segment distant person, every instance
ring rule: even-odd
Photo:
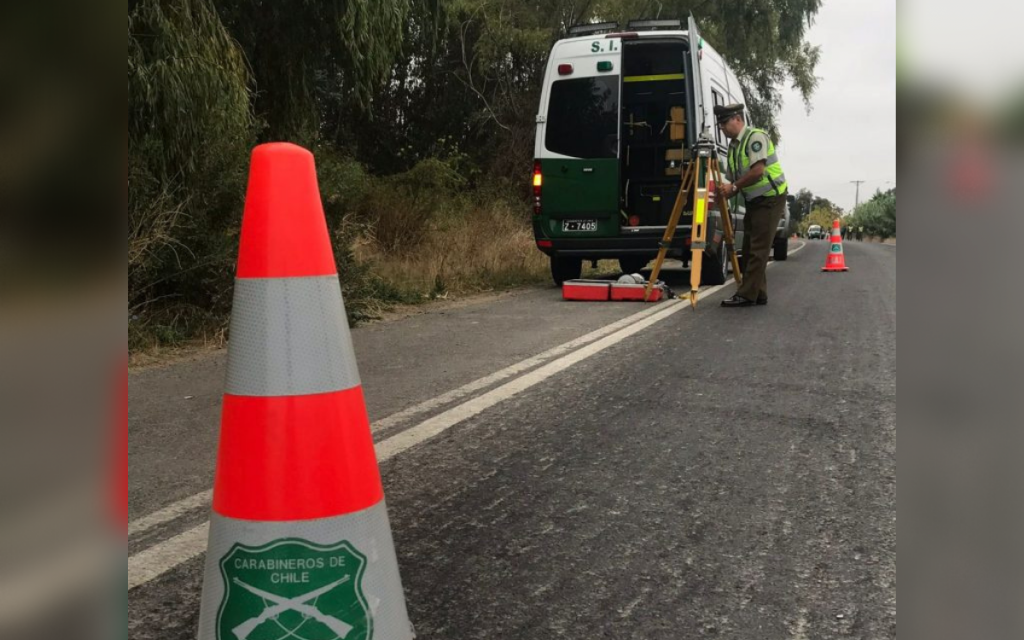
[[[747,260],[742,283],[733,297],[723,302],[722,307],[734,308],[768,304],[766,272],[777,229],[786,211],[788,185],[773,143],[765,131],[746,126],[744,104],[733,104],[725,106],[715,106],[714,112],[719,128],[731,140],[727,173],[731,183],[721,187],[727,200],[741,193],[746,203],[743,250]]]

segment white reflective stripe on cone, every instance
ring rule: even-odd
[[[236,282],[230,336],[226,392],[231,395],[261,397],[297,396],[336,392],[361,386],[338,276],[321,277],[272,279],[240,279]]]
[[[410,640],[415,636],[408,618],[386,506],[383,501],[370,509],[341,517],[301,522],[278,523],[238,521],[214,514],[211,519],[198,640],[252,640],[274,636],[274,631],[282,637],[330,638],[339,637],[348,640]]]

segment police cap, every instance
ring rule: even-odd
[[[720,123],[735,116],[742,115],[745,110],[745,105],[741,104],[731,104],[729,105],[720,105],[714,107],[714,113],[716,120]]]

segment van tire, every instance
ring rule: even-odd
[[[641,257],[626,257],[624,258],[619,258],[618,261],[620,268],[624,274],[630,274],[639,273],[647,267],[650,261],[649,259]]]
[[[717,286],[725,284],[726,280],[726,276],[725,272],[728,267],[728,260],[726,256],[727,251],[723,241],[717,253],[712,253],[705,251],[702,256],[701,286]]]
[[[583,259],[552,256],[550,259],[552,276],[556,286],[562,286],[565,281],[581,278],[582,273]]]
[[[775,240],[773,257],[776,262],[788,261],[788,253],[789,245],[788,238],[784,238]]]

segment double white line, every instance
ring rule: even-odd
[[[511,378],[510,382],[467,401],[377,444],[376,451],[379,463],[383,463],[439,435],[449,429],[545,381],[579,363],[688,308],[689,302],[674,300],[653,307],[506,368],[493,374],[377,422],[373,426],[374,431],[379,432],[402,424],[416,416],[446,405]],[[128,590],[148,583],[180,565],[202,555],[206,549],[208,534],[208,522],[131,556],[128,561]],[[213,491],[204,491],[131,523],[128,532],[132,536],[144,533],[210,504]],[[708,298],[730,284],[707,289],[699,295],[699,299]]]
[[[506,400],[513,397],[582,361],[671,316],[689,306],[679,301],[673,301],[630,317],[537,356],[530,358],[489,376],[378,422],[374,426],[375,431],[396,426],[411,417],[449,403],[534,368],[562,354],[569,353],[491,391],[470,400],[378,443],[375,447],[379,463],[383,463]],[[154,580],[174,568],[199,556],[205,551],[208,537],[208,522],[131,556],[128,561],[128,586],[130,590]],[[129,535],[141,534],[208,505],[212,498],[212,491],[206,491],[185,499],[153,514],[129,524]]]

